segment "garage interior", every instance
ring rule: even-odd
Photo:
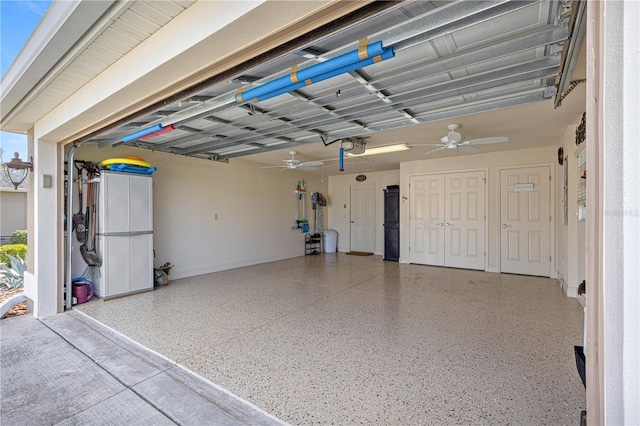
[[[97,162],[114,157],[141,156],[159,169],[153,176],[153,264],[174,263],[169,286],[108,301],[96,300],[74,307],[288,422],[296,424],[329,423],[573,423],[585,407],[583,385],[575,369],[573,346],[583,344],[583,309],[576,299],[578,284],[584,277],[584,251],[577,250],[585,224],[572,217],[563,222],[561,213],[568,202],[561,189],[568,184],[573,209],[579,181],[575,135],[585,107],[583,29],[580,14],[569,1],[441,2],[372,2],[273,49],[143,107],[65,145],[66,153],[75,145],[77,159]],[[484,183],[480,266],[445,267],[416,260],[412,182],[416,176],[461,174],[480,171]],[[545,167],[549,175],[547,265],[537,273],[504,274],[500,181],[502,172],[529,167]],[[378,42],[394,52],[389,58],[261,100],[238,100],[243,92]],[[311,192],[324,193],[328,200],[323,226],[338,231],[337,253],[304,256],[304,233],[295,225],[300,216],[296,188],[303,179]],[[131,37],[132,22],[142,27],[140,16],[150,16],[155,3],[134,2],[117,17],[76,62],[105,57],[104,44],[110,43],[111,61],[118,61],[114,46],[134,50],[112,41]],[[384,261],[382,190],[392,185],[400,185],[400,262]],[[354,190],[369,185],[375,194],[368,241],[354,239]],[[403,152],[345,157],[342,172],[340,147],[362,144],[364,150],[401,144]],[[564,168],[557,163],[558,146],[569,156],[570,178],[563,180]],[[77,276],[85,267],[74,246],[71,275]],[[291,156],[312,167],[283,167]],[[373,256],[350,256],[345,253],[364,248]],[[130,134],[151,129],[158,132],[129,139]],[[574,243],[561,226],[569,226],[578,238]],[[309,198],[303,218],[314,214]],[[191,2],[164,2],[188,9]],[[444,143],[461,134],[461,145]]]

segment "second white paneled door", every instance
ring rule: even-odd
[[[414,176],[410,178],[410,262],[424,264],[485,270],[485,173],[480,171]]]
[[[350,251],[370,252],[371,253],[375,252],[376,243],[375,238],[375,185],[359,185],[350,187],[351,225],[351,232]]]
[[[550,245],[550,227],[551,223],[550,208],[550,170],[548,166],[501,170],[501,272],[542,276],[550,276],[551,268]]]

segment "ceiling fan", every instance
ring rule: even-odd
[[[292,158],[282,160],[285,164],[282,166],[265,166],[260,168],[273,168],[282,167],[283,170],[292,169],[296,169],[300,168],[306,170],[317,170],[316,166],[321,166],[325,164],[321,161],[316,161],[302,162],[294,157],[298,153],[295,151],[288,151]]]
[[[410,146],[433,146],[438,147],[421,155],[427,155],[440,150],[447,149],[455,149],[470,153],[476,153],[481,152],[481,150],[472,145],[481,145],[486,144],[501,143],[509,141],[509,137],[494,137],[465,140],[464,136],[457,131],[462,125],[456,123],[448,125],[449,133],[445,136],[441,138],[441,143],[437,144],[413,144]]]

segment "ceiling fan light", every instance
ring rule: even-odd
[[[456,143],[460,143],[463,139],[462,135],[460,133],[453,131],[452,131],[448,133],[447,138],[450,142]]]
[[[346,140],[342,142],[342,146],[345,151],[353,150],[354,148],[354,142],[350,140]]]
[[[354,157],[358,157],[370,155],[375,155],[379,154],[396,152],[408,150],[411,148],[405,143],[400,144],[390,145],[369,148],[367,147],[364,153],[358,154],[346,153],[347,156]]]

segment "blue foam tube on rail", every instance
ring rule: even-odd
[[[259,101],[263,101],[300,88],[310,84],[319,82],[341,74],[350,72],[383,60],[393,58],[395,54],[392,47],[388,47],[383,50],[382,54],[376,57],[368,58],[346,66],[332,70],[328,72],[309,79],[292,84],[257,97],[255,98]]]
[[[381,41],[367,45],[365,49],[361,48],[347,53],[301,70],[295,70],[290,74],[271,81],[259,86],[244,92],[240,92],[235,96],[236,102],[244,102],[251,99],[259,97],[268,93],[276,91],[293,84],[330,72],[335,69],[341,68],[368,58],[383,54],[384,49]]]
[[[123,136],[121,140],[126,143],[132,140],[138,139],[142,137],[159,131],[163,129],[163,128],[162,124],[157,124],[155,125],[145,129],[140,130],[131,134]]]
[[[344,148],[342,147],[340,147],[339,152],[339,171],[344,171]]]

